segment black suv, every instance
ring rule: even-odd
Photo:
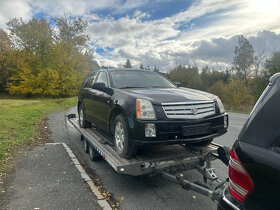
[[[218,209],[265,209],[269,210],[276,209],[280,209],[279,201],[280,177],[280,72],[271,77],[270,82],[268,86],[259,99],[251,113],[232,149],[230,152],[229,171],[229,185],[224,191],[223,196],[219,202]]]
[[[93,124],[98,128],[113,136],[116,152],[123,157],[130,157],[139,145],[165,143],[198,144],[205,145],[211,142],[213,138],[226,133],[228,125],[228,116],[225,112],[222,102],[217,96],[204,92],[192,89],[179,87],[162,76],[154,72],[134,69],[102,69],[97,71],[93,71],[88,74],[82,84],[78,98],[78,110],[80,126],[84,128],[89,127]]]

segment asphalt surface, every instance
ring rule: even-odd
[[[101,184],[108,191],[112,194],[115,201],[120,203],[120,209],[203,209],[217,209],[217,204],[209,199],[194,192],[181,189],[181,187],[161,177],[155,176],[156,177],[146,176],[134,177],[117,174],[106,161],[102,160],[93,162],[89,160],[88,154],[84,153],[79,133],[67,122],[65,115],[71,113],[76,113],[76,108],[74,107],[66,111],[49,115],[48,125],[52,132],[52,137],[55,142],[63,142],[67,144],[75,154],[81,163],[87,167],[87,171],[98,177]],[[249,115],[243,114],[229,113],[229,129],[228,133],[214,140],[214,142],[230,147],[232,146],[248,116]],[[227,167],[222,164],[219,160],[215,160],[212,166],[216,168],[216,173],[220,179],[225,179],[227,176]],[[185,173],[185,178],[191,180],[201,180],[202,176],[194,170]],[[83,200],[75,200],[82,205]]]
[[[47,145],[37,146],[31,151],[26,153],[23,157],[18,160],[15,172],[11,174],[9,187],[4,194],[10,195],[6,200],[5,204],[0,207],[2,209],[19,209],[17,210],[31,209],[101,209],[99,205],[96,202],[96,198],[90,190],[88,185],[83,181],[79,172],[72,163],[70,158],[62,144],[58,145]]]

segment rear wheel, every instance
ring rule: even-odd
[[[101,156],[100,155],[96,149],[91,145],[89,145],[89,156],[92,161],[98,160]]]
[[[128,127],[127,123],[123,114],[120,114],[115,118],[114,123],[114,133],[113,133],[115,148],[116,152],[122,157],[129,158],[134,154],[135,148],[133,145],[129,136]]]
[[[85,152],[88,153],[89,151],[89,145],[88,141],[84,138],[83,141],[83,147]]]
[[[79,120],[79,124],[81,128],[89,128],[91,125],[92,124],[85,119],[85,114],[83,105],[80,105],[78,109]]]

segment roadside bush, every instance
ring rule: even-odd
[[[255,77],[252,81],[249,81],[250,92],[254,98],[254,102],[256,102],[261,95],[264,90],[268,84],[268,79],[264,77],[259,76]]]
[[[211,93],[215,94],[216,95],[224,102],[226,92],[225,94],[225,86],[223,82],[222,81],[218,81],[212,85],[209,89],[208,91]]]
[[[224,102],[229,109],[235,110],[246,111],[250,111],[254,103],[254,99],[250,92],[248,88],[243,81],[237,80],[231,80],[231,82],[227,85],[225,87],[225,91]]]
[[[254,97],[250,94],[250,90],[246,86],[244,82],[239,80],[236,80],[232,79],[229,84],[223,84],[223,82],[219,81],[215,83],[210,87],[209,92],[215,94],[220,97],[225,106],[228,110],[237,110],[242,112],[246,112],[250,111],[254,103]]]

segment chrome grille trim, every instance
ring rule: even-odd
[[[210,116],[215,115],[215,103],[212,101],[198,101],[196,102],[183,102],[165,103],[161,103],[163,109],[167,117],[167,118],[174,119],[201,119]],[[196,107],[197,111],[198,112],[194,113],[193,114],[192,109]]]

